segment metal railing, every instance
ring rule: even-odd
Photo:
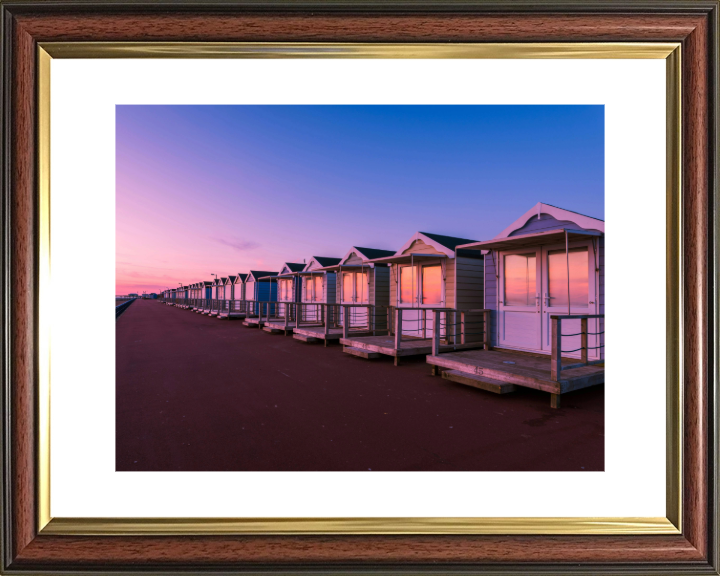
[[[598,345],[593,347],[588,347],[588,335],[594,335],[599,336],[604,334],[604,330],[590,333],[588,330],[588,319],[604,319],[604,314],[596,315],[551,315],[551,380],[558,381],[562,371],[580,367],[604,363],[604,358],[592,361],[588,361],[588,349],[600,349],[604,347],[599,338],[597,340]],[[562,320],[580,320],[580,332],[573,334],[562,334]],[[562,338],[580,336],[580,347],[572,350],[562,350]],[[580,351],[580,362],[563,366],[562,363],[562,354],[568,354]]]
[[[120,304],[116,305],[115,309],[116,315],[116,321],[122,313],[138,298],[133,298],[125,301]]]

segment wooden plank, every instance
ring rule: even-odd
[[[554,393],[561,393],[561,383],[543,379],[516,372],[508,372],[495,368],[474,365],[457,358],[452,354],[441,354],[437,356],[427,356],[427,362],[435,365],[468,373],[473,373],[482,376],[544,391]]]
[[[293,338],[304,342],[311,343],[319,342],[320,340],[317,338],[308,336],[301,334],[295,333],[294,335],[293,333]]]
[[[451,370],[449,371],[443,371],[441,375],[443,379],[477,388],[498,394],[504,394],[513,392],[517,389],[514,384],[474,374],[467,373],[457,370]]]
[[[359,348],[348,346],[344,346],[343,351],[348,354],[366,359],[375,359],[380,357],[380,353],[370,351]]]

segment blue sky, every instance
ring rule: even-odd
[[[341,256],[352,245],[396,250],[417,230],[481,240],[490,239],[539,201],[604,219],[604,106],[117,106],[117,287],[153,290],[209,278],[211,271],[225,276],[250,269],[278,269],[283,261],[300,261],[311,256]]]

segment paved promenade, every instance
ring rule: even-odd
[[[221,320],[166,306],[154,300],[136,300],[116,323],[116,467],[122,471],[417,471],[421,470],[520,471],[602,470],[604,465],[604,386],[599,386],[564,395],[561,410],[550,409],[548,395],[528,388],[501,397],[431,376],[426,360],[405,360],[402,366],[394,368],[391,357],[370,361],[343,354],[340,345],[313,345],[243,326],[240,321]]]

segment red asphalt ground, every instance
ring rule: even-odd
[[[604,470],[604,389],[598,386],[564,395],[561,410],[551,410],[549,394],[527,389],[501,396],[432,377],[423,356],[395,368],[390,357],[370,361],[344,354],[340,345],[308,344],[243,326],[241,321],[221,320],[170,307],[153,300],[137,300],[118,319],[116,329],[116,469],[120,471],[529,471]]]

